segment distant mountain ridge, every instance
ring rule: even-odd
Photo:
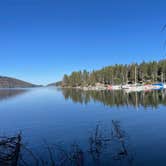
[[[48,87],[52,86],[53,87],[61,86],[62,82],[60,81],[52,83],[51,83],[47,85]]]
[[[36,87],[39,85],[37,85],[24,81],[14,78],[4,76],[0,76],[0,88],[25,88],[32,87]]]

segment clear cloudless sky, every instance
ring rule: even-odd
[[[162,27],[166,24],[166,0],[0,0],[0,75],[10,76],[39,84],[45,84],[60,80],[66,72],[68,74],[75,70],[87,69],[88,70],[99,69],[105,66],[119,63],[128,64],[128,63],[155,60],[159,60],[165,58],[164,40],[166,39],[166,32],[161,32]]]

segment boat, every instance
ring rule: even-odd
[[[143,85],[144,87],[144,91],[154,90],[153,89],[153,85],[151,84],[147,84]]]
[[[133,84],[129,86],[124,89],[124,91],[128,93],[131,92],[139,92],[144,90],[144,86],[140,85]]]
[[[166,89],[166,85],[165,82],[163,88]]]
[[[156,84],[152,84],[153,89],[156,90],[160,90],[164,88],[164,84],[162,83],[154,83]]]
[[[132,92],[147,91],[155,89],[162,89],[164,86],[165,85],[161,83],[151,84],[144,84],[146,85],[142,84],[138,84],[137,82],[137,78],[136,74],[137,76],[136,72],[137,74],[137,70],[135,67],[135,83],[133,84],[127,84],[122,86],[122,90],[123,88],[127,93]],[[165,87],[166,89],[166,84]]]
[[[122,86],[120,85],[109,85],[107,89],[110,90],[121,90],[122,88]]]
[[[124,84],[126,85],[122,85],[122,89],[129,89],[131,85],[132,84]]]
[[[122,85],[122,89],[123,89],[127,92],[141,91],[144,89],[143,85],[142,84],[138,84],[137,81],[137,69],[135,66],[135,83],[134,84],[130,84]]]

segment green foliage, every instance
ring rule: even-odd
[[[146,82],[150,82],[165,81],[166,79],[166,60],[162,60],[158,62],[154,61],[150,62],[142,62],[141,64],[137,64],[135,63],[127,65],[117,64],[112,66],[108,66],[103,68],[100,70],[89,72],[85,70],[76,72],[76,71],[71,73],[71,75],[64,75],[64,77],[62,83],[63,86],[70,86],[74,87],[79,86],[89,86],[89,85],[93,86],[97,83],[108,84],[124,84],[128,82],[128,81],[133,82],[135,82],[135,78],[138,83],[139,81]]]

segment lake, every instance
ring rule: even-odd
[[[83,157],[84,165],[135,165],[133,166],[148,165],[165,165],[166,160],[164,152],[166,148],[166,135],[165,131],[166,121],[166,91],[162,90],[161,91],[139,92],[127,93],[123,91],[115,91],[111,92],[107,91],[85,91],[70,89],[46,88],[36,88],[32,89],[0,89],[0,134],[3,136],[11,136],[16,134],[21,131],[24,145],[30,149],[36,154],[41,156],[46,159],[50,154],[46,155],[48,146],[55,147],[56,151],[56,160],[60,161],[62,157],[62,150],[69,154],[76,154],[79,150],[79,155]],[[75,162],[73,158],[65,164],[67,165],[71,165]],[[25,155],[33,166],[31,156]]]

